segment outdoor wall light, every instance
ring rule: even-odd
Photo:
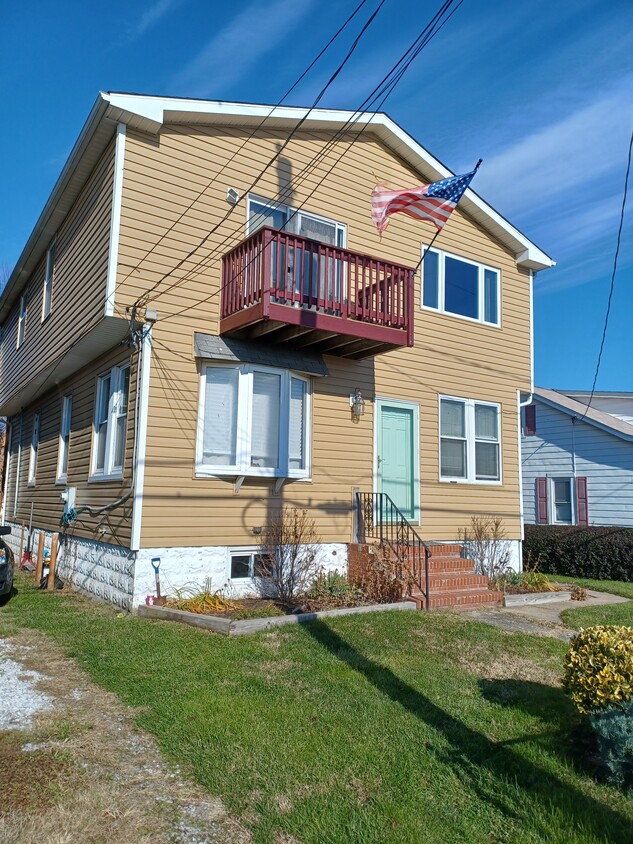
[[[359,388],[355,388],[354,392],[350,394],[350,404],[353,421],[359,421],[365,410],[365,401]]]

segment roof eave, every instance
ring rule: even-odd
[[[610,434],[626,441],[633,442],[633,433],[629,434],[607,424],[601,422],[593,418],[587,414],[581,418],[586,423],[605,431]],[[536,399],[562,412],[571,417],[579,418],[577,412],[561,403],[542,395],[535,389],[533,394]]]

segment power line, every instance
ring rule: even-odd
[[[460,0],[450,14],[437,26],[437,21],[446,10],[453,4],[454,0],[447,0],[422,32],[364,102],[359,110],[354,113],[338,131],[328,144],[333,148],[338,140],[352,123],[357,122],[366,111],[363,107],[368,103],[374,103],[379,96],[383,96],[376,110],[380,110],[412,63],[422,50],[443,27],[462,4],[464,0]],[[368,127],[370,121],[366,121],[357,133],[348,148],[342,151],[307,197],[303,200],[304,204],[318,189]],[[231,279],[206,297],[167,316],[164,321],[178,316],[196,306],[210,300],[220,293],[234,279]],[[156,296],[158,298],[186,281],[196,269],[204,268],[212,258],[213,252],[190,270],[186,274]],[[257,259],[263,250],[261,248],[249,261],[244,270]],[[299,213],[303,206],[299,206],[291,214],[286,223]],[[227,236],[223,242],[227,241],[232,236]],[[221,248],[222,242],[214,251]],[[390,79],[395,70],[395,75]]]
[[[225,171],[249,142],[260,130],[272,115],[283,103],[307,75],[365,4],[368,0],[361,0],[354,10],[313,60],[293,84],[246,138],[212,178],[193,199],[172,224],[161,236],[157,242],[151,246],[139,260],[135,266],[131,268],[123,280],[124,283],[143,263],[155,249],[159,246],[210,187]]]
[[[379,111],[410,65],[429,42],[443,27],[462,4],[463,0],[459,1],[452,11],[441,21],[442,17],[453,4],[455,0],[446,0],[408,49],[356,110],[339,129],[321,151],[309,161],[292,183],[284,188],[267,204],[267,208],[275,210],[282,206],[290,195],[327,156],[350,126],[358,122],[363,115],[368,113],[372,106],[374,111]],[[208,255],[201,259],[180,278],[156,295],[155,299],[180,286],[199,270],[208,267],[217,253],[231,240],[235,244],[243,239],[240,225],[219,243]],[[343,152],[304,200],[302,205],[295,209],[284,225],[291,221],[316,191],[347,152]],[[350,144],[350,149],[368,127],[365,123]],[[158,283],[171,275],[178,266],[164,275]],[[208,234],[200,243],[198,248],[208,240]],[[382,99],[377,107],[373,105],[382,95]],[[252,260],[258,258],[259,252]]]
[[[614,289],[614,284],[621,241],[621,237],[628,191],[628,183],[631,166],[631,161],[633,145],[633,131],[632,131],[628,149],[627,163],[620,217],[610,285],[607,307],[603,331],[592,388],[588,404],[583,414],[579,419],[584,419],[591,405],[595,392],[607,332]]]
[[[269,168],[278,160],[284,150],[315,108],[351,58],[363,36],[376,17],[386,0],[380,0],[379,4],[367,20],[356,37],[343,60],[335,70],[317,96],[313,104],[293,128],[289,136],[280,146],[271,159],[255,179],[245,193],[246,194],[253,190]],[[147,301],[147,297],[170,275],[192,257],[195,253],[218,229],[228,218],[238,204],[231,206],[224,215],[205,236],[202,241],[177,263],[175,267],[165,274],[137,301],[137,305]]]

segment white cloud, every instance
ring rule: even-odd
[[[179,73],[172,80],[172,85],[188,96],[208,96],[219,92],[244,77],[249,70],[263,56],[275,49],[306,14],[315,0],[275,0],[266,6],[258,2],[254,2],[241,12],[210,40],[195,58]],[[272,79],[277,66],[277,62],[271,72]]]
[[[477,189],[511,215],[520,215],[530,208],[541,208],[543,204],[592,186],[593,200],[600,198],[599,189],[600,181],[622,170],[632,119],[630,94],[633,77],[629,77],[573,112],[523,138],[499,153],[488,158],[478,177]]]
[[[141,37],[144,33],[155,25],[161,19],[167,14],[181,4],[182,0],[158,0],[145,10],[136,24],[131,27],[130,36],[133,39]]]

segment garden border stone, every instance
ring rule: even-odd
[[[524,606],[525,605],[571,601],[571,592],[567,590],[553,592],[544,592],[513,594],[506,594],[504,597],[504,606],[507,608]]]
[[[138,615],[142,617],[183,623],[209,630],[228,636],[253,634],[264,630],[289,624],[305,623],[323,618],[391,610],[417,610],[414,600],[385,604],[377,604],[307,613],[240,620],[228,619],[216,616],[193,613],[166,607],[141,605],[137,609]]]

